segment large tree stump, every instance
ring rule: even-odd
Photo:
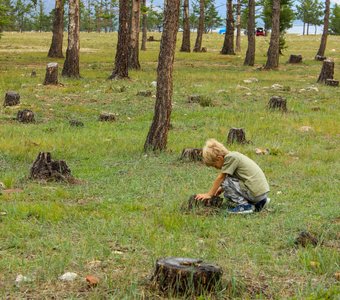
[[[296,245],[302,245],[300,246],[305,247],[308,245],[317,246],[318,242],[319,243],[318,239],[308,232],[306,231],[302,231],[296,239],[295,242]]]
[[[231,128],[229,131],[227,139],[227,143],[230,144],[234,143],[235,142],[241,144],[243,144],[248,143],[248,142],[245,137],[245,133],[244,129],[240,128]]]
[[[271,97],[268,103],[268,108],[273,111],[274,110],[281,110],[283,112],[287,112],[287,103],[286,99],[280,96],[275,96]]]
[[[203,157],[202,156],[202,149],[200,148],[185,148],[184,150],[183,148],[180,159],[184,161],[202,161]]]
[[[73,179],[71,172],[65,161],[61,160],[57,160],[55,161],[51,159],[51,154],[48,152],[39,152],[39,153],[31,168],[30,173],[30,178],[33,179],[44,180],[51,181],[49,180],[60,181],[66,181],[68,182]]]
[[[5,98],[3,106],[14,106],[20,104],[20,96],[17,92],[11,91],[10,91],[5,94]]]
[[[167,257],[169,258],[159,259],[156,263],[156,268],[152,278],[152,281],[157,284],[159,289],[163,292],[168,292],[174,294],[188,295],[193,294],[198,295],[202,293],[214,291],[218,289],[222,275],[222,269],[218,266],[206,263],[199,259],[172,257]]]
[[[301,63],[302,61],[302,55],[295,55],[291,54],[289,58],[288,64],[289,63],[294,63],[292,64],[297,63]]]
[[[326,79],[325,84],[329,86],[331,86],[338,87],[339,85],[339,81],[337,80],[330,79]]]
[[[319,77],[317,81],[319,83],[325,83],[327,79],[333,79],[334,73],[334,62],[330,60],[325,60],[324,59],[323,64]]]
[[[52,62],[53,63],[48,63],[46,69],[46,73],[44,83],[44,85],[57,85],[58,83],[58,63]]]
[[[18,111],[17,115],[17,119],[19,122],[26,123],[31,123],[35,122],[35,117],[33,111],[26,109]]]
[[[315,60],[319,61],[323,61],[327,59],[325,56],[317,55],[315,56]]]

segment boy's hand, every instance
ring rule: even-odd
[[[202,194],[197,194],[195,198],[197,200],[204,201],[202,200],[210,199],[212,196],[210,194],[206,193]]]
[[[223,188],[221,187],[219,187],[215,194],[215,196],[219,196],[223,191]]]

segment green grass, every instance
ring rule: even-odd
[[[150,83],[155,80],[159,47],[159,42],[147,43],[148,51],[140,53],[142,71],[130,71],[130,81],[107,81],[112,70],[116,44],[116,34],[81,33],[81,80],[61,79],[62,87],[42,86],[51,34],[27,33],[5,33],[0,42],[0,96],[12,89],[21,94],[21,108],[31,109],[36,113],[37,124],[20,124],[13,120],[20,107],[2,107],[0,113],[0,180],[8,188],[20,188],[22,192],[0,194],[0,211],[8,214],[0,217],[0,298],[20,299],[24,298],[43,299],[58,298],[114,299],[153,298],[161,297],[147,283],[158,258],[172,256],[200,258],[223,267],[223,290],[214,295],[204,295],[202,299],[218,298],[261,299],[267,298],[318,299],[336,299],[340,290],[334,274],[340,271],[339,243],[340,215],[339,205],[340,89],[316,84],[322,63],[312,60],[319,46],[320,36],[287,36],[288,47],[277,71],[258,71],[265,62],[269,38],[257,37],[256,67],[243,67],[247,39],[242,37],[242,53],[232,56],[219,55],[224,37],[216,34],[205,35],[204,44],[208,49],[207,53],[175,53],[173,109],[167,151],[158,155],[144,154],[142,150],[152,118],[155,98],[136,96],[139,90],[155,90]],[[211,216],[184,214],[179,208],[193,194],[207,191],[216,175],[215,171],[200,164],[183,163],[178,160],[183,147],[201,147],[207,138],[213,137],[225,143],[230,127],[243,127],[251,144],[231,145],[229,149],[239,151],[254,159],[262,168],[270,181],[272,202],[269,211],[247,216],[226,216],[225,212]],[[65,159],[75,177],[83,181],[78,185],[36,182],[28,179],[29,170],[39,151],[51,151],[53,159]],[[340,36],[329,36],[326,55],[335,60],[335,78],[340,79]],[[301,230],[308,230],[324,242],[316,247],[296,248],[293,242]],[[272,95],[281,95],[287,99],[288,113],[268,112],[266,105]],[[209,106],[187,103],[187,97],[197,93],[212,102]],[[68,271],[75,272],[81,276],[74,282],[67,284],[59,281],[57,277]],[[118,115],[116,123],[98,123],[100,112],[112,112]],[[83,278],[90,274],[97,276],[101,281],[96,289],[87,289]],[[299,65],[285,64],[290,53],[303,55],[303,63]],[[19,273],[34,280],[15,287],[13,282]],[[255,147],[270,148],[272,155],[260,156],[255,155]],[[68,121],[74,118],[81,120],[86,125],[80,129],[69,126]],[[279,92],[270,88],[276,82],[286,88]],[[311,132],[300,132],[301,126],[312,126]],[[259,82],[247,84],[243,80],[256,77]],[[300,91],[313,85],[319,91]],[[30,78],[31,69],[37,70],[37,77]],[[100,261],[99,266],[93,266],[93,261]],[[58,61],[61,71],[63,59]],[[177,48],[182,40],[179,34]]]

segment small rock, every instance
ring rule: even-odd
[[[313,127],[307,126],[303,126],[298,129],[302,132],[308,132],[314,129],[311,128]]]
[[[151,86],[156,87],[157,87],[157,82],[156,81],[152,81],[151,84]]]
[[[65,273],[59,277],[59,280],[64,281],[73,281],[79,276],[75,273],[71,272],[67,272]]]
[[[284,88],[282,85],[278,84],[273,84],[271,87],[272,89],[277,90],[283,90]]]
[[[331,49],[332,52],[336,52],[336,49]]]
[[[310,261],[310,265],[312,268],[316,268],[320,267],[320,263],[316,261]]]
[[[248,96],[251,96],[253,94],[249,92],[244,95]]]
[[[1,211],[0,212],[0,216],[6,216],[7,214],[7,212]]]
[[[258,79],[256,78],[250,78],[242,81],[245,83],[251,83],[258,82]]]
[[[267,149],[260,148],[256,148],[255,151],[256,154],[261,155],[268,155],[270,151],[268,150],[270,149],[265,148]]]
[[[236,89],[243,90],[251,91],[251,89],[250,88],[239,85],[238,86],[237,84]]]
[[[96,277],[91,275],[87,275],[89,276],[85,276],[87,277],[85,278],[87,283],[89,287],[94,287],[98,285],[99,281],[100,280]]]
[[[319,89],[317,87],[313,86],[308,86],[310,87],[306,87],[306,91],[319,92]]]
[[[282,193],[282,191],[277,191],[277,195],[283,194]]]
[[[22,275],[23,274],[19,274],[19,276],[18,274],[15,281],[15,285],[18,286],[22,283],[27,282],[31,282],[32,280],[27,277]]]
[[[87,266],[90,268],[97,268],[101,266],[102,265],[102,261],[98,260],[94,260],[89,262],[88,261]]]

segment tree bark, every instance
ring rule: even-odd
[[[255,60],[255,9],[255,0],[248,0],[248,19],[247,28],[248,46],[244,63],[244,65],[253,66],[254,66]]]
[[[198,28],[197,32],[197,36],[193,52],[201,52],[202,44],[202,40],[204,29],[205,8],[205,4],[204,0],[200,0],[200,12]]]
[[[326,0],[325,3],[325,10],[324,23],[323,34],[322,34],[320,46],[316,56],[324,56],[327,42],[328,30],[329,24],[330,6],[330,0]]]
[[[237,0],[237,20],[236,27],[237,31],[236,38],[236,52],[241,52],[241,0]]]
[[[129,5],[128,1],[124,0],[119,0],[119,27],[118,38],[117,49],[115,59],[115,67],[112,73],[108,79],[121,79],[128,78],[128,60],[129,38],[128,18],[129,16]]]
[[[189,0],[184,0],[183,9],[183,34],[182,43],[180,51],[183,52],[190,52],[190,30],[189,11]]]
[[[225,37],[223,47],[221,51],[221,54],[231,55],[235,55],[234,48],[234,28],[233,11],[233,7],[232,0],[227,0],[227,11],[226,30]]]
[[[48,57],[55,58],[62,58],[64,57],[62,51],[63,40],[64,18],[64,9],[63,0],[56,0],[55,3],[54,19],[53,24],[53,33],[51,45],[48,53]]]
[[[168,132],[170,123],[170,118],[172,106],[173,82],[173,67],[178,27],[178,23],[180,4],[180,0],[166,0],[165,3],[164,18],[163,31],[161,41],[157,74],[157,88],[155,108],[153,120],[144,146],[144,150],[161,151],[166,149]]]
[[[272,29],[270,41],[270,45],[267,54],[267,60],[266,64],[264,68],[267,69],[274,69],[278,68],[279,62],[279,49],[280,27],[280,0],[273,0],[272,17]]]
[[[131,13],[131,29],[129,45],[129,53],[128,66],[130,69],[134,69],[138,70],[140,69],[139,56],[139,42],[140,20],[140,4],[141,6],[140,0],[132,0]]]
[[[142,51],[146,51],[147,31],[147,14],[145,10],[146,6],[146,0],[142,0],[142,38],[141,49]]]
[[[62,76],[78,78],[80,77],[79,68],[79,51],[80,47],[79,32],[80,28],[79,27],[79,0],[69,0],[69,15],[68,38],[68,44],[66,53],[66,57],[63,68],[62,72]]]

